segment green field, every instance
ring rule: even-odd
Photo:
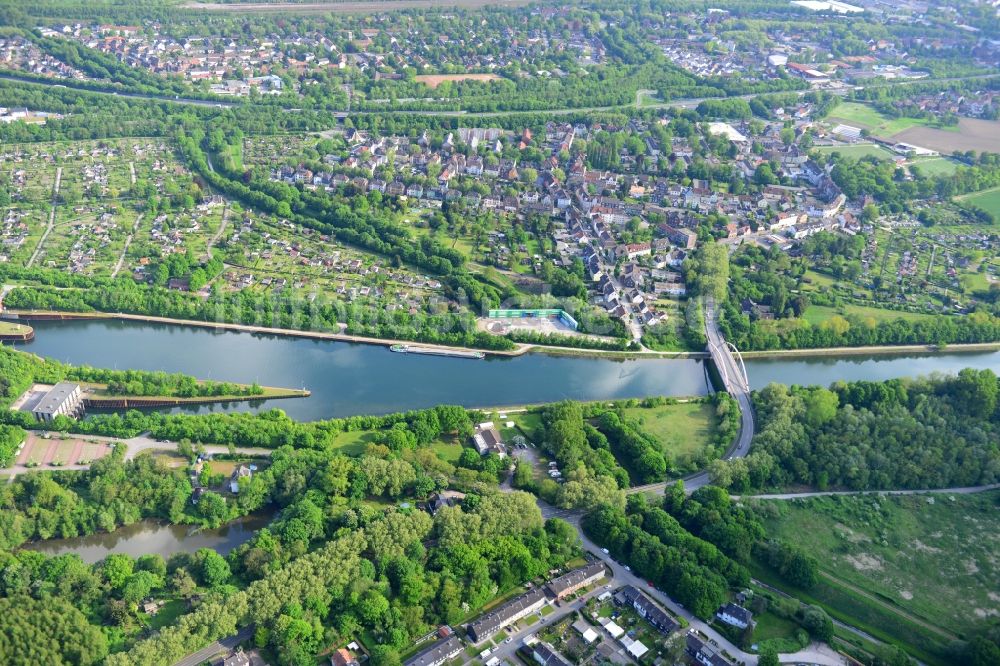
[[[867,130],[874,135],[886,137],[890,137],[912,127],[919,126],[934,126],[933,123],[921,119],[902,117],[904,118],[889,118],[870,106],[853,102],[841,102],[830,113],[827,120],[831,122],[836,121],[841,121],[848,125],[857,126]]]
[[[837,307],[810,305],[804,313],[804,319],[813,325],[817,325],[836,315],[842,316],[853,315],[865,319],[872,319],[878,322],[900,319],[911,321],[925,320],[932,317],[932,315],[848,304]]]
[[[820,146],[815,149],[821,153],[827,154],[834,153],[839,153],[843,156],[858,159],[864,157],[875,157],[881,159],[889,159],[895,156],[895,154],[876,144],[858,144],[856,145],[832,146]]]
[[[753,632],[753,642],[761,646],[769,645],[779,652],[794,652],[802,648],[798,635],[804,631],[796,623],[791,620],[780,617],[771,612],[755,615],[756,625]]]
[[[718,423],[713,404],[698,402],[687,402],[648,408],[637,407],[624,409],[626,417],[640,423],[642,430],[656,437],[663,445],[666,452],[676,458],[688,458],[697,456],[714,437]]]
[[[996,557],[1000,544],[1000,514],[996,509],[1000,491],[970,495],[824,497],[790,502],[767,502],[771,513],[765,523],[770,535],[793,542],[817,558],[826,576],[823,587],[836,588],[841,597],[853,597],[854,603],[876,609],[880,613],[897,616],[899,622],[918,625],[923,634],[945,643],[958,634],[969,635],[971,629],[981,628],[1000,614],[1000,594],[995,583],[1000,577],[1000,562]],[[826,600],[836,607],[848,602],[834,598]],[[907,635],[898,635],[898,640],[909,641]]]
[[[372,431],[351,431],[340,433],[334,438],[332,446],[337,449],[344,455],[353,456],[362,455],[367,444],[376,442],[376,433]]]
[[[1000,188],[991,189],[957,198],[959,200],[969,204],[974,205],[991,213],[996,217],[1000,219]]]
[[[959,165],[957,161],[944,157],[932,157],[930,158],[917,159],[911,162],[911,166],[916,166],[923,175],[932,177],[939,176],[948,176],[955,173]]]

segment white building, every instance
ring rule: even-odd
[[[83,399],[80,385],[69,382],[60,382],[47,392],[31,410],[37,420],[43,422],[51,422],[56,416],[63,416],[75,418],[81,415],[83,411]]]

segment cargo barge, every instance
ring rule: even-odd
[[[486,355],[482,351],[460,350],[417,346],[402,344],[395,344],[390,347],[391,351],[399,353],[409,353],[472,359],[484,359]]]

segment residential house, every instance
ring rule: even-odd
[[[730,602],[719,609],[716,614],[716,617],[723,622],[739,629],[745,629],[753,625],[752,613],[748,610],[742,607]]]
[[[492,452],[498,454],[501,458],[506,456],[506,448],[501,436],[494,426],[493,422],[485,422],[477,425],[472,438],[472,443],[481,455],[486,455]]]
[[[580,589],[596,582],[605,576],[605,567],[603,561],[599,560],[588,565],[573,570],[550,581],[546,586],[549,592],[558,599],[566,597]]]
[[[472,641],[477,644],[484,641],[505,627],[534,612],[538,611],[548,603],[545,593],[539,588],[535,588],[496,608],[481,616],[467,626],[467,634]],[[437,666],[436,664],[420,665],[421,666]]]

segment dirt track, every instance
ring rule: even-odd
[[[530,0],[400,0],[362,1],[349,0],[341,2],[316,2],[308,3],[268,2],[223,4],[208,2],[187,2],[182,8],[217,12],[244,13],[284,12],[289,13],[373,13],[411,9],[425,9],[437,7],[451,7],[474,8],[492,5],[518,6],[528,4]]]

